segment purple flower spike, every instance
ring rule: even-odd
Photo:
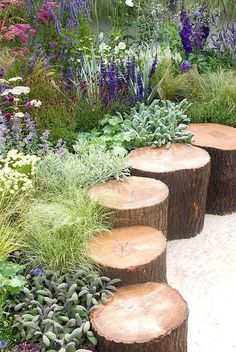
[[[42,276],[43,274],[43,272],[41,268],[38,267],[34,269],[30,272],[34,275],[37,276]]]
[[[4,69],[0,68],[0,79],[4,77]]]
[[[192,67],[191,63],[188,61],[184,61],[180,66],[181,70],[184,72],[185,72],[189,71]]]
[[[182,24],[182,30],[180,31],[180,35],[185,52],[186,56],[190,56],[189,55],[192,51],[193,50],[192,47],[191,39],[193,32],[192,24],[190,18],[189,18],[187,13],[186,10],[182,10],[181,13],[180,19]]]

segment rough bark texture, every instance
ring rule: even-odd
[[[194,140],[192,144],[205,150],[211,155],[211,174],[209,184],[206,209],[207,213],[221,215],[231,213],[236,211],[236,129],[232,127],[213,123],[201,123],[197,124],[191,124],[186,131],[194,133]]]
[[[121,181],[113,180],[96,186],[91,189],[89,193],[91,198],[101,201],[101,204],[114,213],[115,226],[120,227],[138,225],[149,226],[159,230],[166,236],[167,232],[168,202],[168,198],[169,192],[167,186],[161,182],[157,183],[153,183],[153,179],[134,177],[129,177]],[[150,201],[150,196],[153,199]]]
[[[114,297],[106,307],[100,305],[91,315],[91,320],[93,329],[98,339],[98,352],[187,352],[188,307],[186,303],[177,291],[164,284],[147,283],[140,285],[127,286],[118,290]]]
[[[148,342],[144,343],[140,343],[126,344],[106,340],[103,336],[98,336],[98,352],[188,352],[187,344],[187,340],[188,322],[186,319],[179,327],[172,331],[170,335],[166,335],[159,340],[155,340]]]
[[[169,201],[168,222],[167,239],[172,240],[184,238],[190,238],[198,234],[202,231],[204,224],[206,204],[207,192],[210,170],[210,163],[201,168],[197,169],[178,170],[173,172],[159,173],[150,172],[134,169],[132,169],[132,175],[158,179],[165,183],[168,187],[170,192]]]
[[[137,225],[150,226],[162,231],[165,236],[167,236],[167,230],[168,208],[168,197],[161,203],[159,203],[153,206],[137,209],[115,210],[116,226],[126,226]]]
[[[125,285],[149,282],[166,282],[166,239],[162,233],[154,228],[143,226],[131,226],[129,227],[125,227],[117,228],[99,235],[92,239],[89,244],[89,249],[90,257],[94,263],[100,267],[100,269],[104,275],[113,278],[121,278],[121,285]]]
[[[121,286],[126,285],[143,283],[148,282],[167,282],[166,273],[166,249],[162,254],[155,259],[149,263],[135,267],[131,268],[127,268],[126,270],[112,267],[102,267],[101,270],[103,274],[109,277],[114,278],[121,278]]]
[[[204,149],[210,154],[211,158],[211,173],[209,182],[207,199],[206,208],[206,212],[210,214],[223,215],[232,213],[236,211],[236,150],[231,151],[229,150],[223,150],[207,147],[200,147]]]

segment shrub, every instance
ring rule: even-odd
[[[44,351],[54,350],[67,351],[74,351],[81,347],[86,342],[96,345],[97,341],[90,328],[89,313],[93,307],[97,305],[100,300],[106,304],[108,298],[116,289],[113,285],[120,280],[111,280],[105,277],[98,277],[80,269],[75,275],[69,275],[67,274],[60,276],[49,271],[38,273],[38,276],[27,275],[29,287],[24,289],[22,294],[19,299],[20,303],[14,307],[17,315],[16,319],[22,341],[34,341],[39,343]]]
[[[75,154],[66,154],[62,159],[56,155],[49,155],[40,162],[36,171],[36,186],[43,193],[45,189],[49,192],[64,192],[65,190],[77,188],[88,188],[98,183],[101,183],[113,178],[119,179],[129,175],[129,167],[125,155],[118,155],[111,151],[107,150],[104,145],[94,145],[81,138],[74,146]]]
[[[107,115],[101,122],[101,129],[92,131],[92,133],[83,135],[84,137],[90,139],[95,145],[102,142],[111,148],[116,147],[122,147],[129,150],[140,147],[147,146],[155,146],[168,145],[173,142],[176,143],[190,143],[193,136],[191,133],[185,133],[184,130],[189,122],[190,121],[185,112],[189,105],[185,99],[179,105],[168,101],[161,101],[155,100],[148,106],[142,103],[131,109],[130,113],[125,113],[122,115],[118,112],[116,116]]]

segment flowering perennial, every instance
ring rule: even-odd
[[[40,158],[34,155],[25,155],[12,148],[7,154],[6,158],[0,157],[0,193],[8,193],[13,194],[21,190],[25,191],[33,187],[32,178],[36,169],[36,165]]]

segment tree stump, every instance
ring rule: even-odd
[[[193,144],[206,150],[211,155],[211,172],[209,184],[206,209],[207,213],[221,215],[228,214],[236,211],[236,128],[231,127],[218,124],[204,123],[200,124],[193,124],[187,129],[194,134],[194,140]]]
[[[167,239],[170,240],[192,237],[201,232],[204,224],[207,190],[210,172],[210,157],[208,153],[202,149],[185,144],[172,144],[168,150],[165,146],[158,148],[146,147],[133,150],[129,155],[129,162],[133,168],[132,175],[150,177],[163,181],[168,186],[170,191],[168,219],[168,234]]]
[[[89,248],[90,256],[93,262],[100,267],[104,275],[113,278],[121,278],[121,285],[125,285],[132,284],[150,282],[166,282],[166,239],[161,232],[151,227],[143,226],[131,226],[127,227],[117,228],[94,237],[89,244]]]
[[[168,187],[163,183],[159,181],[146,178],[134,177],[130,176],[121,180],[112,180],[105,183],[94,186],[89,192],[91,199],[98,200],[104,206],[114,212],[117,227],[137,225],[150,226],[162,231],[165,236],[167,231],[168,196],[169,192]]]
[[[153,283],[149,282],[144,284],[126,286],[117,290],[119,291],[111,298],[107,306],[100,304],[91,314],[91,321],[93,329],[98,339],[98,352],[187,352],[187,333],[188,309],[186,303],[178,291],[165,284]]]

